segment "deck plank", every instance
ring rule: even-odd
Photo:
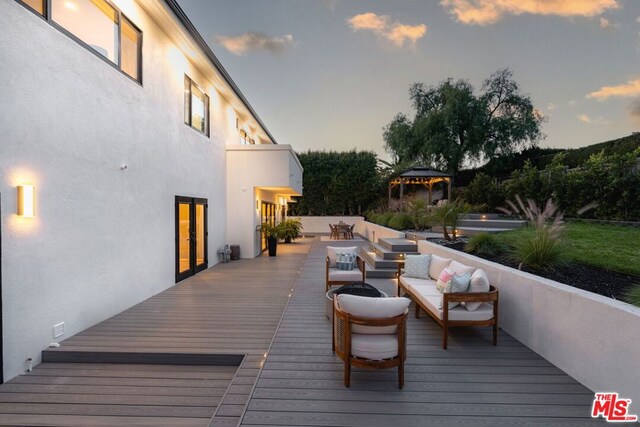
[[[316,240],[308,256],[241,422],[243,426],[269,425],[274,426],[421,426],[425,425],[460,426],[569,426],[606,425],[604,421],[589,418],[593,392],[501,330],[498,347],[491,345],[490,331],[479,328],[459,328],[451,331],[448,350],[441,349],[441,329],[427,316],[417,319],[410,315],[408,323],[408,357],[405,369],[405,389],[397,389],[397,370],[374,371],[355,368],[352,373],[351,388],[343,386],[343,363],[331,352],[331,325],[325,314],[324,260],[327,244]],[[370,283],[389,293],[395,293],[393,280],[371,278]]]
[[[271,258],[267,256],[217,265],[62,342],[60,349],[46,351],[52,361],[40,364],[31,372],[13,379],[0,387],[0,425],[109,426],[182,426],[237,425],[254,385],[294,285],[311,244],[310,240],[281,247],[279,257]],[[200,363],[227,363],[235,366],[185,365],[188,361]],[[217,411],[220,415],[212,420]]]

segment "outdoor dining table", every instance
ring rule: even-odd
[[[336,238],[339,239],[341,234],[345,236],[345,240],[349,240],[352,238],[350,232],[352,225],[342,223],[344,224],[337,224],[333,225],[336,234]]]

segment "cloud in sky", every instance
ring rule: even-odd
[[[283,52],[288,48],[292,47],[294,43],[293,35],[289,34],[281,36],[268,36],[262,33],[252,32],[248,32],[235,36],[219,36],[215,38],[216,42],[221,45],[233,54],[240,56],[253,51],[265,51],[274,54],[279,54]]]
[[[593,118],[584,113],[576,116],[580,121],[586,124],[605,125],[611,124],[610,123],[610,122],[602,117],[603,116],[599,116],[595,118]]]
[[[631,103],[628,108],[629,112],[630,115],[633,121],[639,123],[640,125],[640,98],[638,98]]]
[[[626,83],[613,86],[604,86],[598,90],[590,93],[586,95],[586,98],[601,101],[605,100],[611,97],[633,97],[640,96],[640,78],[635,80],[631,80]]]
[[[615,22],[611,22],[608,18],[600,17],[599,24],[600,28],[605,29],[615,29],[620,27],[620,23]]]
[[[607,10],[620,8],[618,0],[440,0],[440,4],[444,7],[460,22],[466,24],[489,25],[497,22],[507,15],[531,14],[536,15],[551,15],[563,17],[592,17],[600,15]]]
[[[571,100],[567,103],[572,107],[573,107],[577,105],[577,101],[575,100]]]
[[[547,105],[547,109],[548,111],[552,111],[556,109],[557,107],[557,105],[551,102],[550,101]]]
[[[378,15],[372,12],[352,16],[348,21],[349,24],[354,31],[364,30],[371,31],[381,38],[389,42],[396,47],[402,47],[406,44],[412,46],[426,34],[427,26],[423,24],[415,25],[409,25],[398,22],[391,22],[390,17],[386,15]]]

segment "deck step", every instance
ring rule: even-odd
[[[374,269],[367,264],[366,267],[366,277],[369,278],[394,278],[396,275],[397,270],[389,269]]]
[[[207,353],[188,353],[166,352],[130,351],[125,352],[115,351],[90,351],[66,350],[64,346],[54,349],[46,349],[41,352],[43,362],[54,363],[90,363],[113,364],[131,364],[194,365],[235,366],[239,366],[244,358],[243,354]]]
[[[374,253],[381,258],[385,260],[403,260],[406,255],[415,255],[419,252],[409,252],[395,251],[391,251],[380,245],[372,242],[369,242],[369,251]]]
[[[437,233],[435,232],[423,231],[421,232],[406,232],[405,234],[407,239],[411,241],[415,241],[417,244],[417,241],[424,240],[431,238],[442,238],[443,236],[442,232]]]
[[[471,227],[467,227],[459,226],[457,228],[458,232],[458,236],[473,236],[482,233],[496,233],[508,231],[513,230],[508,228],[489,228]],[[442,226],[434,226],[432,231],[436,231],[442,233],[443,231]]]
[[[521,227],[527,223],[523,220],[503,219],[497,219],[467,218],[463,218],[458,223],[459,227],[470,228],[477,228],[500,229],[516,229]]]
[[[393,269],[395,272],[399,263],[403,262],[403,260],[395,259],[384,259],[377,255],[376,253],[369,250],[361,249],[360,254],[367,264],[374,269]]]
[[[411,240],[406,239],[394,238],[378,238],[378,244],[382,247],[386,249],[391,252],[416,252],[418,251],[416,242]]]

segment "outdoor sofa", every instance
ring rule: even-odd
[[[403,264],[398,265],[397,279],[398,283],[398,294],[407,296],[415,302],[415,317],[419,318],[420,310],[426,311],[443,329],[442,341],[443,350],[447,348],[448,340],[448,331],[449,327],[470,326],[491,326],[493,330],[493,344],[497,346],[499,293],[495,287],[490,285],[487,277],[483,270],[467,266],[449,258],[445,258],[432,254],[417,255],[429,259],[421,274],[411,273],[414,277],[410,277],[405,273]],[[443,292],[437,288],[437,281],[445,267],[457,275],[470,274],[469,289],[465,292]],[[411,261],[408,255],[407,262]]]

